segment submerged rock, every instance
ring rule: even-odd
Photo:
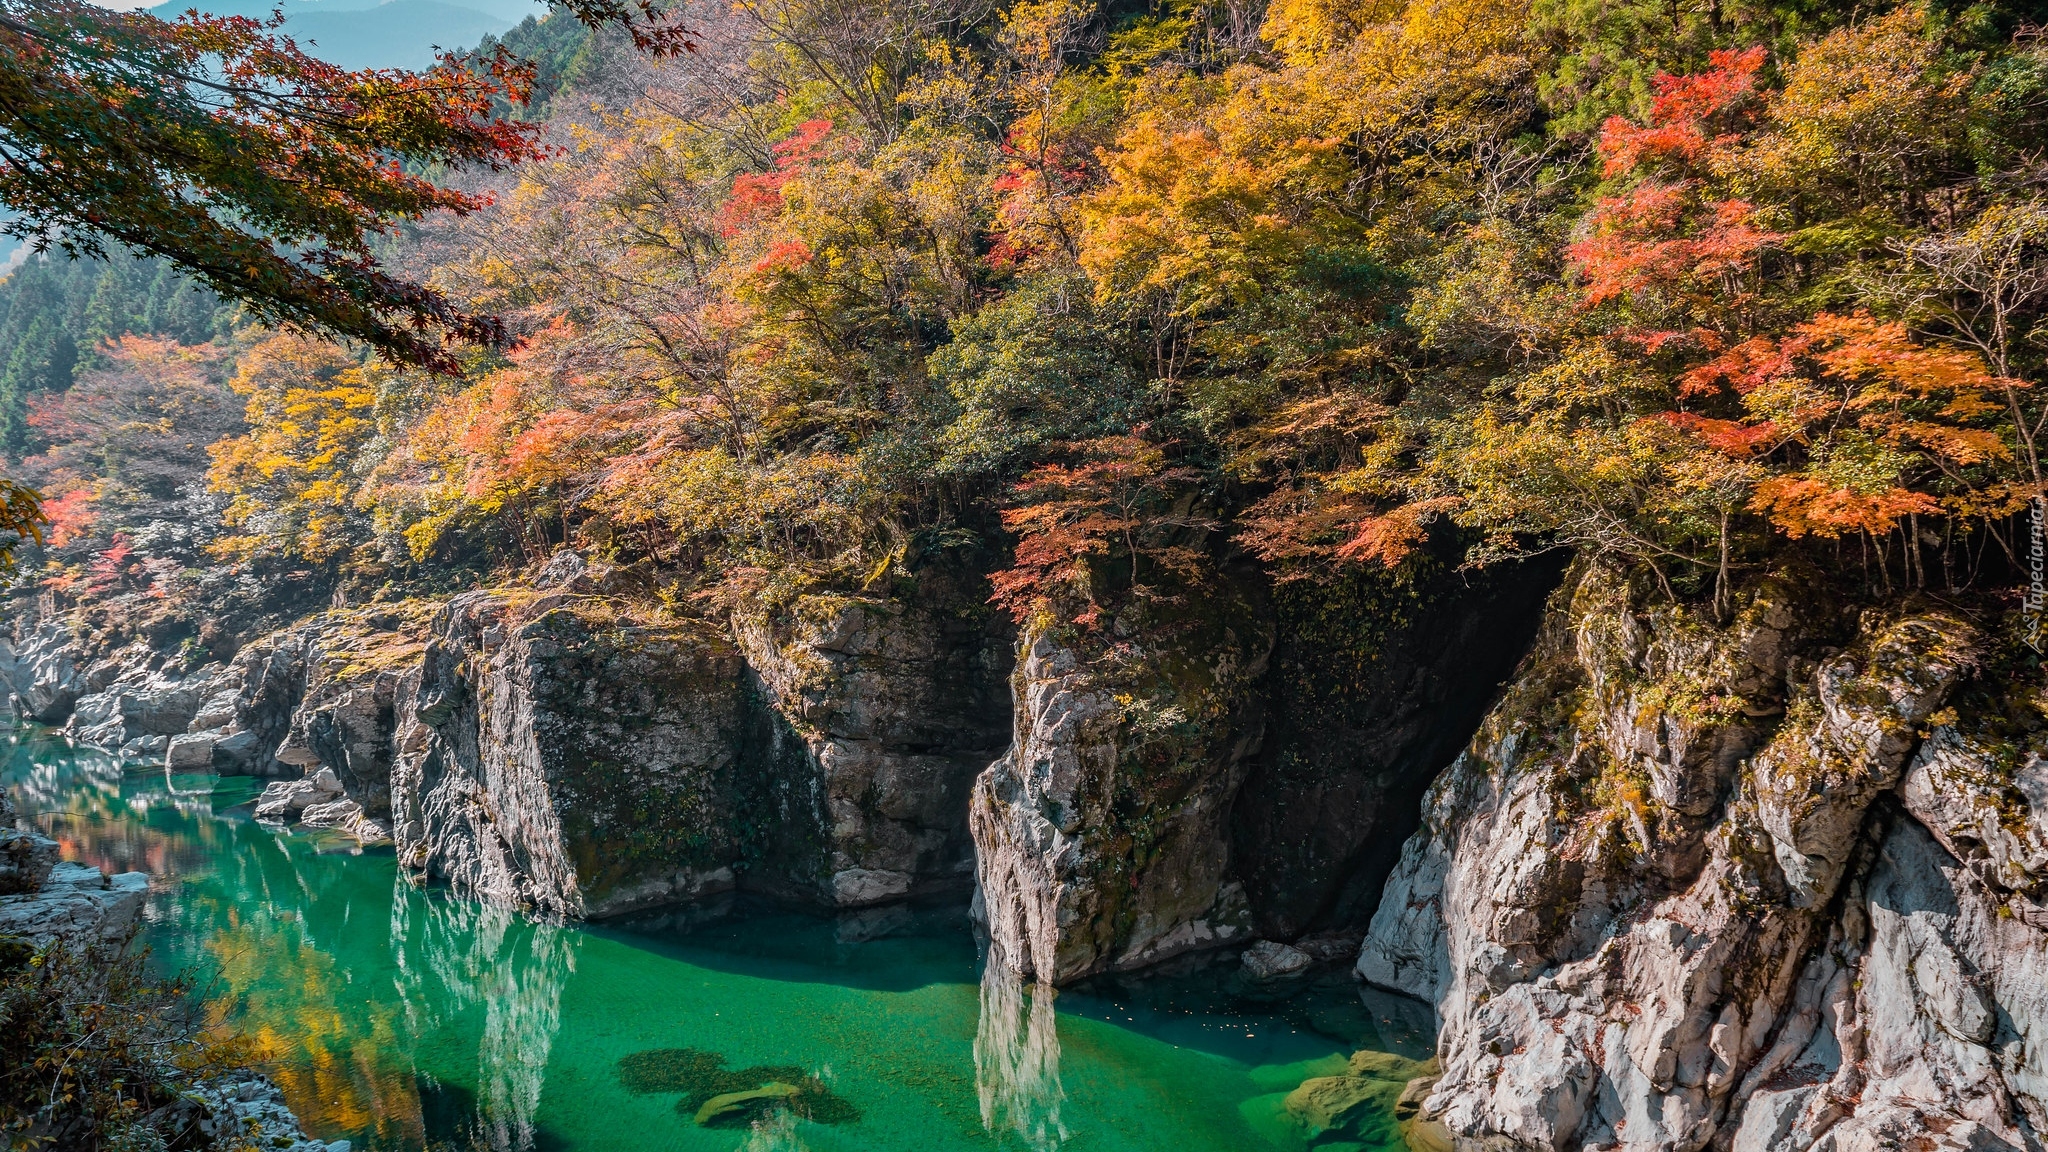
[[[634,1094],[681,1094],[676,1104],[677,1112],[707,1126],[748,1120],[770,1111],[786,1110],[816,1123],[837,1124],[859,1120],[860,1110],[834,1093],[820,1077],[790,1065],[753,1066],[731,1070],[722,1056],[701,1049],[651,1049],[629,1054],[616,1064],[621,1085]]]
[[[798,1086],[777,1082],[772,1082],[760,1088],[717,1095],[706,1101],[695,1110],[694,1121],[701,1126],[712,1126],[720,1124],[744,1122],[775,1106],[788,1103],[800,1093]]]
[[[1367,1116],[1377,1120],[1391,1115],[1404,1087],[1401,1083],[1363,1076],[1309,1078],[1287,1095],[1284,1106],[1301,1126],[1303,1137],[1312,1141],[1334,1130],[1349,1129]]]
[[[1315,958],[1305,951],[1273,941],[1261,941],[1242,953],[1241,959],[1246,975],[1255,980],[1274,980],[1303,972],[1315,964]]]

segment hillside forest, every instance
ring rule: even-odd
[[[8,472],[42,491],[52,522],[45,547],[25,550],[15,586],[62,604],[97,601],[104,632],[205,645],[235,586],[351,603],[471,585],[571,545],[641,573],[667,610],[880,584],[946,552],[975,558],[1002,608],[1112,638],[1128,610],[1174,599],[1224,565],[1256,565],[1282,584],[1449,554],[1473,566],[1560,549],[1627,560],[1666,595],[1721,613],[1742,574],[1803,554],[1871,591],[2002,586],[2027,561],[2026,505],[2042,488],[2048,289],[2048,40],[2026,4],[1509,0],[1104,0],[742,0],[680,10],[694,50],[660,61],[557,15],[506,35],[542,68],[526,117],[546,123],[542,157],[503,173],[437,173],[491,206],[384,236],[386,258],[470,310],[503,318],[515,339],[462,351],[457,371],[423,372],[301,330],[262,328],[152,261],[30,259],[0,292],[0,433]]]

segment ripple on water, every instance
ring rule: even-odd
[[[44,732],[15,733],[0,779],[72,859],[155,876],[147,932],[161,964],[200,970],[215,1021],[248,1037],[312,1132],[373,1149],[673,1149],[679,1152],[844,1152],[971,1149],[1212,1152],[1402,1148],[1390,1105],[1433,1041],[1428,1007],[1328,979],[1286,1000],[1247,996],[1226,967],[1193,965],[1171,978],[1107,980],[1054,995],[982,965],[961,910],[882,910],[836,921],[729,905],[614,927],[555,926],[407,883],[388,850],[361,851],[332,834],[279,832],[247,816],[261,781],[129,770]]]

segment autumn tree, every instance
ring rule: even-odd
[[[262,548],[315,563],[331,563],[366,538],[357,501],[365,461],[363,451],[377,433],[374,410],[384,369],[364,363],[334,344],[293,333],[276,333],[265,338],[242,355],[229,385],[245,399],[249,433],[213,444],[210,484],[229,498],[224,521],[236,534],[221,540],[216,548],[225,555],[247,557]]]
[[[356,338],[405,363],[451,369],[445,340],[498,341],[504,332],[492,319],[466,313],[437,291],[392,275],[371,252],[370,240],[396,223],[438,211],[475,212],[485,201],[411,173],[432,165],[504,167],[536,154],[531,128],[496,118],[492,97],[523,92],[525,73],[506,57],[478,70],[451,56],[429,72],[347,71],[309,56],[266,24],[245,18],[187,16],[168,22],[146,14],[110,11],[80,0],[8,0],[0,9],[0,201],[14,213],[4,230],[40,249],[53,245],[74,256],[105,256],[108,245],[166,257],[223,296],[246,301],[260,320],[305,325]]]
[[[1170,461],[1168,446],[1135,435],[1099,438],[1062,446],[1071,462],[1042,464],[1011,489],[1015,506],[1003,512],[1003,525],[1018,537],[1013,566],[993,576],[994,599],[1021,621],[1039,611],[1063,612],[1075,624],[1094,628],[1108,603],[1158,595],[1162,589],[1144,580],[1188,580],[1201,570],[1207,553],[1185,535],[1192,530],[1196,542],[1212,522],[1190,513],[1198,470]]]

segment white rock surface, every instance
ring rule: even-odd
[[[18,936],[40,944],[56,937],[79,943],[109,942],[122,939],[134,924],[148,895],[148,875],[136,871],[108,877],[92,866],[70,863],[57,863],[38,892],[0,896],[0,936]]]
[[[1686,617],[1593,568],[1581,574],[1519,678],[1464,755],[1430,790],[1421,832],[1407,844],[1357,961],[1361,978],[1437,1005],[1443,1073],[1421,1111],[1470,1148],[1687,1152],[1709,1147],[1747,1152],[1912,1148],[2035,1149],[2043,1121],[2036,1045],[2048,1039],[2048,957],[2025,895],[1986,888],[1979,874],[2032,877],[2041,832],[2020,822],[1986,750],[1943,728],[1974,665],[1977,632],[1958,617],[1868,615],[1845,651],[1826,645],[1828,605],[1794,586],[1766,584],[1730,626]],[[1960,865],[1913,817],[1978,858]]]
[[[166,749],[165,768],[171,771],[198,772],[210,770],[213,765],[214,750],[219,738],[215,733],[202,732],[174,736],[170,738]]]
[[[1302,973],[1316,962],[1309,953],[1283,943],[1271,941],[1260,941],[1242,953],[1240,958],[1246,975],[1255,980],[1273,980]]]
[[[255,805],[254,814],[257,819],[282,823],[300,816],[310,808],[328,805],[342,798],[344,790],[332,768],[322,766],[300,780],[274,781],[267,785],[264,792]]]

